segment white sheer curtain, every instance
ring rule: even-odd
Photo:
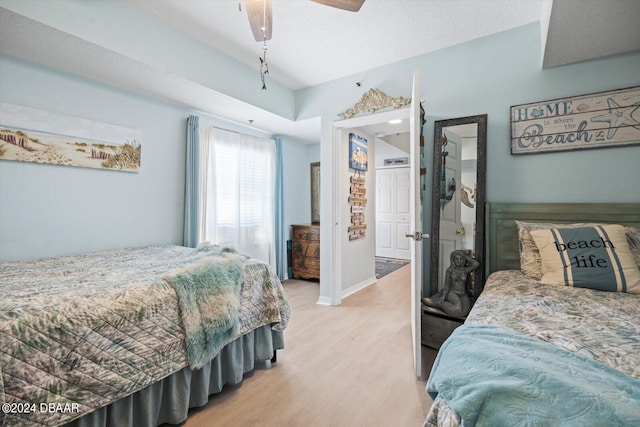
[[[206,202],[203,208],[203,240],[218,244],[231,246],[271,265],[275,268],[276,264],[275,237],[274,225],[275,221],[275,182],[276,150],[275,141],[216,128],[209,128],[205,134],[208,155],[205,163],[206,177]]]

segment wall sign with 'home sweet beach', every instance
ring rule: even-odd
[[[578,149],[610,147],[635,144],[640,144],[640,86],[623,89],[520,105],[510,106],[511,124],[511,154],[525,154]]]

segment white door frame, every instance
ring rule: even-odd
[[[429,238],[429,234],[423,234],[422,215],[421,178],[421,153],[420,138],[422,133],[420,97],[420,87],[419,74],[416,70],[413,75],[412,98],[410,109],[410,168],[411,172],[410,187],[410,204],[413,211],[410,216],[410,232],[413,236],[411,247],[411,328],[415,375],[419,378],[424,378],[426,374],[426,369],[422,355],[421,336],[421,316],[422,312],[421,299],[423,280],[422,246],[424,241]]]
[[[342,228],[340,223],[341,215],[340,210],[342,206],[340,196],[340,184],[342,178],[339,172],[333,175],[331,185],[332,190],[333,208],[331,226],[332,224],[332,238],[330,244],[331,253],[329,271],[331,271],[331,278],[329,299],[331,305],[340,305],[342,298],[342,273],[341,244],[342,240],[340,234]],[[404,120],[410,118],[411,109],[408,107],[405,108],[348,119],[333,122],[331,125],[332,160],[334,165],[338,165],[342,161],[346,162],[346,159],[340,159],[339,153],[343,139],[343,132],[349,129],[386,122],[392,119],[396,119],[400,118]]]

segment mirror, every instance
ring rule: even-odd
[[[315,162],[310,164],[310,168],[311,196],[311,220],[312,224],[320,224],[320,162]]]
[[[462,249],[479,262],[481,267],[469,273],[468,285],[473,303],[482,290],[484,263],[484,219],[486,163],[486,134],[487,114],[445,120],[435,121],[434,156],[433,173],[430,284],[430,295],[434,295],[443,288],[445,273],[450,264],[450,254],[455,250]]]

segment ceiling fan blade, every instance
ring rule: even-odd
[[[272,36],[272,19],[271,0],[245,0],[245,8],[246,8],[249,21],[255,40],[260,42],[264,40],[270,40]],[[264,26],[264,34],[262,30]]]
[[[314,2],[333,7],[349,11],[355,12],[359,11],[365,0],[312,0]]]

